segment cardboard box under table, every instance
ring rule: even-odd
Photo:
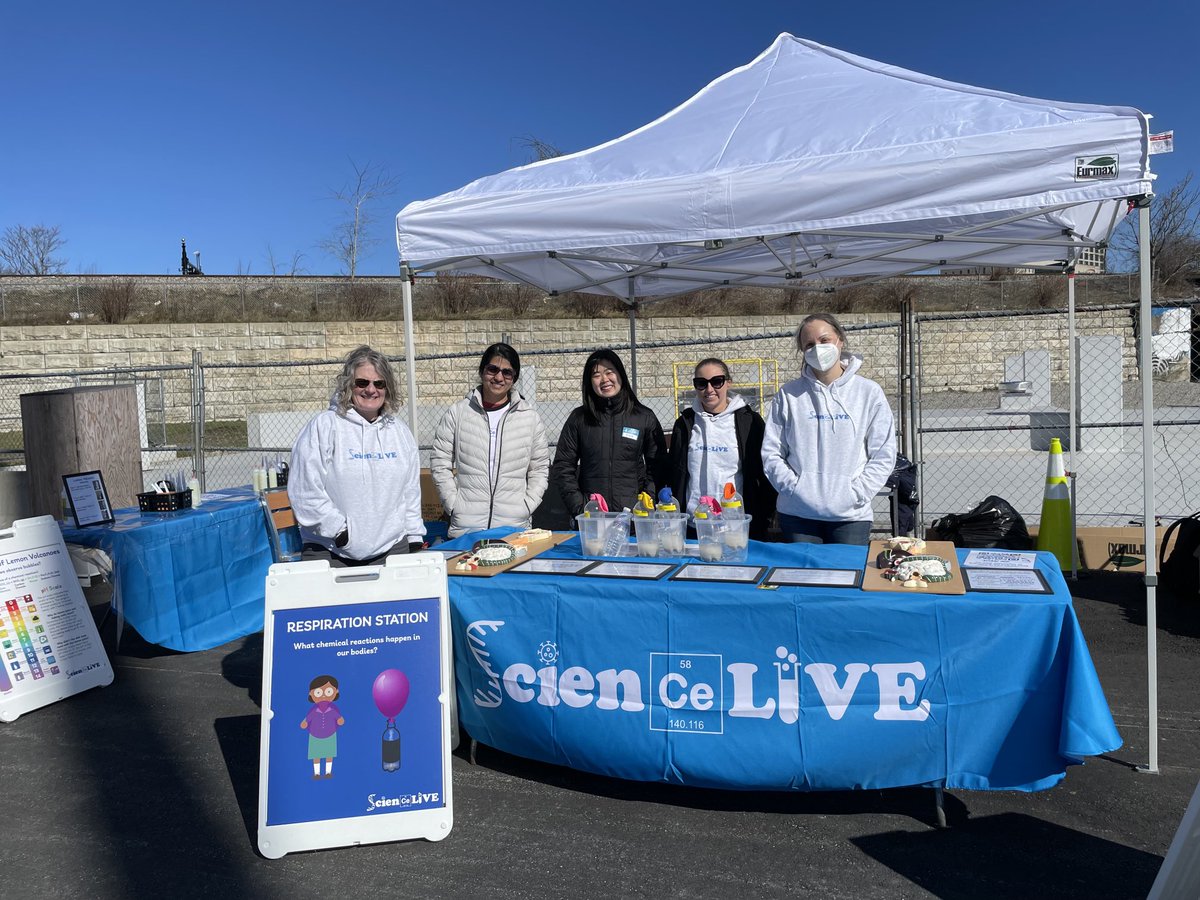
[[[611,579],[579,575],[502,573],[494,578],[449,578],[459,716],[471,738],[516,755],[621,778],[723,788],[779,790],[866,789],[919,785],[982,790],[1040,790],[1057,784],[1068,766],[1121,745],[1058,565],[1050,554],[1038,553],[1033,561],[1053,593],[969,592],[962,595],[810,585],[764,590],[753,584]],[[867,548],[838,545],[773,544],[750,541],[748,566],[864,570]],[[584,558],[577,541],[569,539],[540,558]],[[449,543],[466,550],[478,539],[504,536],[508,530],[492,530]]]

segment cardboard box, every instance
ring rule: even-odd
[[[1081,565],[1084,569],[1145,573],[1145,529],[1137,526],[1119,527],[1079,527],[1076,532],[1081,549]],[[1153,551],[1158,555],[1165,529],[1159,526],[1156,530],[1156,545]]]
[[[1078,527],[1076,532],[1080,569],[1091,570],[1145,573],[1144,529],[1137,526],[1116,527]],[[1165,527],[1157,527],[1156,532],[1156,554],[1161,547]],[[1038,529],[1036,525],[1031,525],[1028,530],[1036,545]]]
[[[430,472],[429,468],[422,468],[420,476],[422,520],[427,521],[442,521],[445,517],[445,513],[438,493]]]

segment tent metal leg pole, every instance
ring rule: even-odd
[[[1071,576],[1073,580],[1078,578],[1079,559],[1077,535],[1077,514],[1075,450],[1079,442],[1079,431],[1077,422],[1079,389],[1076,349],[1076,284],[1074,267],[1067,271],[1068,305],[1068,336],[1067,359],[1068,389],[1068,432],[1069,438],[1068,455],[1071,513],[1070,519],[1071,529]]]
[[[632,390],[636,393],[638,377],[637,366],[637,330],[636,319],[637,307],[633,279],[629,279],[628,315],[630,326],[630,368],[629,372]]]
[[[1139,362],[1142,385],[1142,426],[1144,478],[1144,527],[1148,680],[1148,741],[1149,759],[1144,771],[1155,774],[1159,773],[1158,754],[1158,728],[1157,615],[1156,606],[1157,572],[1153,438],[1154,403],[1153,398],[1150,232],[1150,209],[1148,196],[1139,205],[1139,273],[1140,279]]]
[[[920,426],[922,419],[919,388],[920,382],[919,357],[919,323],[916,315],[915,304],[910,303],[906,312],[908,320],[907,331],[907,385],[909,400],[909,419],[911,428],[906,442],[909,448],[908,458],[916,465],[916,489],[919,497],[923,497],[923,446],[920,435]],[[925,536],[924,515],[918,514],[916,524],[916,536],[921,537]]]
[[[404,322],[406,371],[408,386],[407,406],[409,427],[417,446],[420,447],[420,438],[418,433],[417,398],[418,394],[415,367],[415,349],[412,302],[412,271],[408,266],[402,265],[402,287]]]
[[[947,824],[944,806],[944,789],[940,786],[934,786],[933,789],[935,806],[936,824],[939,829],[947,828]]]
[[[1067,450],[1067,467],[1075,471],[1075,451],[1077,443],[1078,431],[1077,417],[1078,413],[1077,405],[1078,389],[1077,381],[1078,371],[1076,364],[1076,313],[1075,274],[1073,269],[1067,273],[1068,320],[1067,370],[1068,380],[1068,415],[1070,444]]]

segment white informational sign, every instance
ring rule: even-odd
[[[258,848],[268,859],[299,851],[419,838],[442,840],[453,825],[450,728],[452,679],[447,581],[444,556],[435,552],[389,557],[385,566],[331,569],[324,560],[271,565],[266,582],[258,825]]]
[[[973,550],[969,551],[963,562],[964,567],[972,567],[992,569],[1034,569],[1036,565],[1036,552],[997,550]]]
[[[94,687],[112,683],[114,675],[57,523],[49,515],[16,521],[10,529],[0,531],[0,659],[4,660],[0,676],[0,721],[12,722],[22,714]]]
[[[992,569],[963,568],[963,574],[967,589],[974,592],[993,592],[1049,594],[1053,591],[1038,570]]]
[[[1173,152],[1173,130],[1165,132],[1150,135],[1149,144],[1149,154],[1153,154]]]

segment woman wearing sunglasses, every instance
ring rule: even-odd
[[[420,550],[425,532],[421,511],[419,450],[408,427],[395,416],[398,397],[393,371],[382,354],[364,345],[350,352],[338,377],[330,408],[318,414],[303,428],[292,449],[288,493],[304,541],[302,559],[326,559],[335,567],[381,563],[387,555]]]
[[[665,442],[661,426],[655,414],[639,401],[629,382],[622,361],[611,348],[592,352],[585,363],[581,382],[582,404],[570,413],[560,435],[551,472],[567,509],[572,516],[581,513],[589,496],[594,493],[602,494],[610,510],[632,509],[640,492],[655,493],[656,484],[662,484],[666,457]]]
[[[845,330],[831,314],[808,315],[799,326],[796,344],[804,359],[802,377],[786,383],[776,396],[767,418],[763,449],[765,473],[778,492],[779,527],[791,542],[868,544],[873,515],[871,502],[893,471],[897,453],[893,414],[880,385],[858,374],[863,357],[849,352]]]
[[[500,526],[527,527],[547,488],[549,453],[544,425],[537,411],[515,388],[521,369],[518,351],[506,343],[495,343],[483,352],[478,369],[480,384],[448,410],[436,429],[430,459],[431,474],[450,520],[449,537]]]
[[[746,510],[752,517],[750,534],[753,539],[763,540],[775,514],[776,492],[764,475],[761,453],[765,422],[739,395],[730,391],[732,381],[728,367],[721,359],[709,358],[698,363],[694,370],[693,385],[696,395],[692,405],[679,416],[674,425],[669,454],[670,483],[674,494],[688,512],[695,509],[701,496],[720,497],[725,484],[731,482],[742,496]]]

